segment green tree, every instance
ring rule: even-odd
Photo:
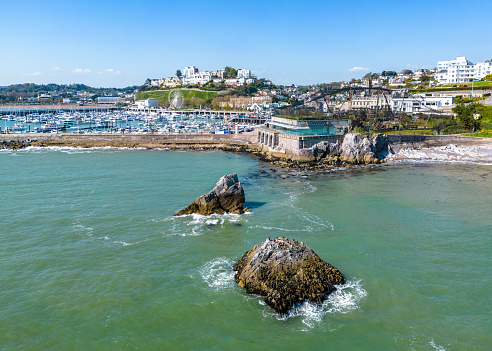
[[[492,74],[490,74],[481,79],[483,81],[492,81]]]
[[[430,81],[430,77],[427,75],[425,74],[420,77],[420,81],[424,82],[428,82]]]
[[[478,113],[476,104],[470,104],[465,106],[463,103],[459,103],[459,104],[451,110],[456,113],[462,127],[463,128],[468,131],[475,131],[480,128],[481,117],[476,117],[480,115]]]
[[[225,78],[236,78],[237,76],[237,70],[231,67],[227,66],[224,68],[225,74]]]
[[[182,76],[182,74],[181,70],[178,69],[176,72],[176,76],[179,78],[183,77]]]

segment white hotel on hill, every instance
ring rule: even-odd
[[[489,74],[492,74],[492,61],[485,61],[474,64],[467,59],[466,56],[458,56],[456,60],[444,61],[438,61],[436,79],[439,84],[460,83],[465,83],[471,80],[479,80]]]

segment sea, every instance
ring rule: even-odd
[[[103,148],[87,149],[60,147],[0,151],[0,350],[435,350],[488,350],[492,348],[491,303],[492,165],[467,162],[390,164],[361,169],[341,169],[319,174],[303,174],[276,168],[250,155],[211,151],[183,151]],[[259,296],[249,295],[234,282],[233,264],[249,249],[268,238],[285,237],[303,242],[344,274],[346,282],[321,305],[306,303],[282,317],[274,313]],[[211,190],[221,175],[237,173],[246,194],[246,204],[253,212],[243,215],[173,216],[197,197]]]

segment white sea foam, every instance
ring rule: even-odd
[[[445,348],[441,346],[436,344],[433,338],[429,343],[436,351],[446,351],[446,349]]]
[[[82,224],[74,224],[73,227],[74,230],[78,232],[84,232],[84,235],[88,237],[92,236],[93,234],[93,228]]]
[[[199,268],[199,273],[202,278],[207,284],[211,288],[218,290],[219,289],[230,288],[234,286],[234,272],[233,270],[234,262],[230,259],[223,257],[218,257],[206,263]]]
[[[336,286],[337,290],[329,295],[327,299],[322,304],[318,304],[307,302],[298,307],[294,307],[287,315],[281,316],[275,313],[276,319],[284,321],[293,318],[301,318],[306,328],[301,330],[305,331],[309,330],[321,324],[325,315],[329,314],[340,313],[345,314],[355,310],[360,309],[360,303],[367,295],[367,291],[363,288],[361,279],[354,278],[345,282],[345,284]],[[263,313],[267,315],[273,313],[269,308]]]
[[[172,228],[163,234],[167,236],[173,236],[177,235],[182,236],[191,236],[202,235],[206,230],[214,227],[218,227],[222,228],[227,225],[232,223],[247,222],[246,218],[240,215],[232,214],[224,214],[220,215],[216,214],[209,215],[191,214],[189,215],[175,216],[165,219],[164,222],[173,222]]]
[[[113,240],[109,237],[107,236],[105,236],[101,238],[98,238],[107,241],[109,241],[114,244],[118,244],[124,246],[131,246],[141,243],[139,242],[134,242],[134,243],[118,240]]]
[[[134,148],[122,147],[113,147],[109,146],[99,147],[89,147],[85,148],[83,147],[61,146],[30,146],[18,150],[6,149],[2,150],[15,153],[30,153],[53,152],[61,152],[69,154],[90,153],[96,151],[107,151],[130,150],[145,150],[145,148],[139,147]]]
[[[115,241],[112,243],[122,244],[124,246],[132,246],[136,244],[138,244],[138,242],[134,243],[131,243],[123,241]]]

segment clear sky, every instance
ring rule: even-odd
[[[0,85],[31,82],[36,83],[82,83],[98,87],[120,87],[143,84],[145,79],[173,76],[177,70],[192,64],[202,70],[217,70],[227,66],[249,69],[259,77],[267,77],[277,84],[310,84],[359,78],[369,71],[396,70],[435,67],[438,60],[449,60],[464,54],[473,62],[492,59],[492,1],[419,0],[409,1],[329,1],[300,0],[207,1],[185,0],[176,1],[156,0],[139,1],[87,0],[83,1],[31,0],[2,0],[0,4]]]

